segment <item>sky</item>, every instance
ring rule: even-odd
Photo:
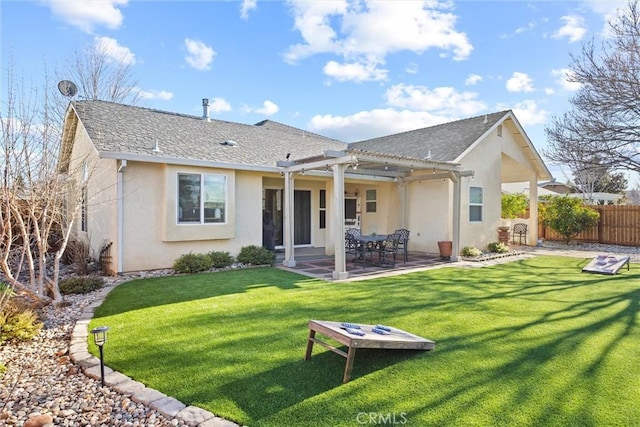
[[[560,116],[570,108],[569,101],[579,87],[568,81],[572,55],[579,55],[584,43],[607,37],[607,22],[626,1],[609,0],[536,1],[338,0],[151,1],[147,0],[1,0],[0,5],[0,25],[2,80],[1,100],[7,97],[6,78],[9,65],[25,82],[42,82],[45,68],[60,74],[79,51],[100,43],[114,59],[128,62],[141,92],[140,106],[178,113],[202,116],[202,98],[209,98],[211,118],[250,124],[266,119],[273,120],[347,142],[357,141],[508,109],[513,111],[542,157],[547,146],[544,129],[554,117]],[[568,170],[547,163],[555,178],[565,182]]]

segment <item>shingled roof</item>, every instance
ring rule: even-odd
[[[154,158],[174,161],[193,160],[238,165],[275,167],[277,161],[285,158],[289,152],[292,158],[302,158],[320,154],[325,150],[343,150],[347,148],[346,143],[271,121],[265,121],[252,125],[216,120],[205,121],[200,117],[96,100],[72,101],[72,106],[88,133],[97,150],[103,155],[107,153],[150,160]]]
[[[458,161],[460,156],[490,129],[511,111],[507,110],[489,114],[428,127],[372,139],[350,143],[348,148],[379,153],[386,153],[417,158],[424,158],[430,155],[432,160],[450,162]]]

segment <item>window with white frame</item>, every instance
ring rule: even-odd
[[[320,190],[319,191],[319,228],[322,229],[326,229],[326,190],[322,189]]]
[[[469,222],[483,222],[483,188],[479,187],[471,186],[469,189]]]
[[[226,223],[226,199],[227,193],[226,176],[217,174],[208,174],[178,173],[178,223],[202,224],[203,223]]]
[[[377,190],[375,189],[367,189],[365,192],[365,202],[366,212],[369,213],[373,213],[377,212]]]

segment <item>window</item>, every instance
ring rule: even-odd
[[[87,232],[88,228],[88,205],[87,207],[88,193],[87,186],[84,186],[81,191],[82,196],[81,203],[81,231]]]
[[[483,222],[483,189],[480,187],[469,187],[469,222]]]
[[[319,190],[319,228],[322,229],[326,229],[326,190]]]
[[[365,191],[366,207],[366,212],[369,213],[373,213],[377,212],[377,193],[376,189],[368,189]]]
[[[178,223],[222,223],[226,222],[226,176],[222,175],[208,174],[178,174]]]

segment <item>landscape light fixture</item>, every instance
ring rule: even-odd
[[[103,347],[107,340],[107,331],[110,329],[106,326],[100,326],[95,328],[90,331],[94,337],[94,342],[99,349],[100,357],[101,386],[105,387],[104,376],[105,378],[104,371],[104,358]]]

